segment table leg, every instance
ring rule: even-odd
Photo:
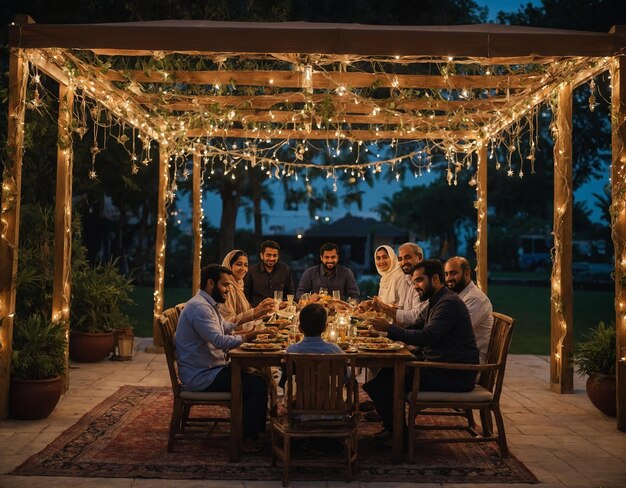
[[[392,455],[392,461],[399,464],[402,460],[403,450],[403,434],[405,421],[404,402],[405,391],[404,390],[405,368],[405,359],[394,361],[394,396],[393,413],[394,411],[393,424]]]
[[[231,410],[230,414],[231,418],[230,425],[231,436],[230,443],[230,462],[236,462],[240,461],[241,455],[240,451],[242,439],[242,392],[241,377],[242,373],[240,359],[232,357],[231,360]]]

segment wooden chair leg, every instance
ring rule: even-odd
[[[167,450],[169,452],[173,451],[174,442],[176,434],[180,431],[181,425],[181,421],[183,413],[183,407],[182,402],[178,401],[174,401],[170,425],[168,443]]]
[[[408,443],[409,451],[408,455],[409,457],[409,462],[413,462],[415,453],[415,438],[414,440],[415,432],[415,428],[416,412],[410,407],[407,421],[408,423]]]
[[[482,429],[482,433],[483,437],[490,437],[493,433],[493,423],[491,415],[491,411],[488,409],[481,409],[480,414]]]
[[[494,404],[493,407],[493,411],[495,418],[498,431],[498,443],[501,457],[504,458],[508,457],[508,449],[504,427],[503,419],[500,411],[499,406]]]
[[[181,433],[185,433],[185,428],[189,418],[190,414],[191,407],[192,406],[183,404],[182,410],[182,414],[180,424],[180,429]]]
[[[274,467],[276,466],[277,462],[276,448],[277,436],[276,428],[272,425],[270,427],[271,450],[271,466]]]
[[[469,429],[475,432],[475,427],[476,427],[474,418],[473,411],[472,409],[466,409],[465,412],[465,416],[467,420]]]
[[[288,435],[284,435],[283,447],[284,451],[283,456],[283,474],[282,483],[285,488],[289,485],[289,475],[290,453],[290,438]]]
[[[352,444],[351,435],[347,435],[344,439],[345,448],[346,454],[346,482],[351,482],[353,474],[352,471]]]

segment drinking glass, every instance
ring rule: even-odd
[[[294,296],[293,294],[288,294],[287,297],[287,302],[288,306],[291,306],[293,304]]]
[[[327,296],[328,294],[328,289],[324,287],[320,287],[319,290],[318,294],[320,297]]]
[[[275,311],[277,311],[280,309],[280,305],[282,301],[283,293],[283,291],[274,291],[274,298],[275,302],[274,307],[275,307]]]
[[[332,295],[333,299],[338,300],[342,299],[341,298],[341,294],[340,290],[333,290]]]
[[[303,293],[301,296],[300,302],[302,306],[303,307],[307,305],[309,303],[310,299],[310,293]]]

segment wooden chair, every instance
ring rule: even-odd
[[[415,368],[414,378],[411,391],[407,396],[409,407],[408,419],[409,437],[409,460],[413,460],[415,452],[415,429],[432,430],[463,430],[469,432],[470,436],[450,437],[431,437],[419,439],[420,444],[435,442],[486,442],[497,441],[501,457],[508,457],[508,451],[503,420],[499,405],[508,352],[511,340],[515,319],[498,313],[493,313],[494,321],[487,356],[486,364],[478,365],[414,361],[406,365]],[[479,372],[479,379],[473,391],[461,393],[451,392],[419,392],[420,368],[436,368],[452,370],[471,370]],[[443,409],[456,409],[457,413],[453,414],[467,417],[469,425],[433,426],[422,426],[414,424],[418,414],[443,414],[430,409]],[[480,413],[482,431],[481,437],[475,432],[472,412],[477,409]],[[492,433],[492,413],[497,426],[497,436]]]
[[[289,486],[289,467],[292,463],[291,454],[291,438],[332,438],[343,439],[346,453],[343,460],[325,459],[310,459],[299,461],[298,465],[315,466],[325,468],[333,464],[341,467],[345,464],[347,481],[351,480],[356,468],[357,452],[358,395],[352,358],[335,354],[288,354],[286,358],[287,370],[286,396],[287,400],[287,415],[283,417],[271,417],[272,458],[272,466],[276,466],[276,461],[279,457],[283,464],[283,486]],[[278,443],[281,436],[283,443]]]
[[[162,339],[173,391],[173,409],[170,424],[168,444],[168,451],[172,451],[176,438],[183,436],[196,437],[209,435],[211,431],[207,423],[226,422],[231,419],[218,417],[190,417],[191,407],[201,405],[216,405],[230,408],[231,398],[230,392],[191,392],[182,390],[182,383],[178,374],[178,368],[175,350],[175,333],[180,312],[175,309],[180,306],[165,310],[158,318],[158,324]]]

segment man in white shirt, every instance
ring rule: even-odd
[[[486,360],[487,351],[489,344],[493,322],[493,318],[492,314],[493,310],[492,305],[486,294],[475,285],[471,279],[470,265],[467,259],[463,257],[456,256],[451,258],[446,261],[444,271],[444,275],[447,287],[456,293],[464,302],[468,308],[480,355],[480,363],[484,364]]]
[[[397,308],[386,304],[379,300],[375,299],[376,303],[382,312],[393,319],[396,324],[403,326],[409,325],[415,323],[419,315],[426,306],[426,302],[421,302],[419,297],[411,282],[411,275],[414,267],[423,260],[423,252],[419,244],[408,242],[401,245],[398,249],[398,257],[399,263],[404,273],[405,281],[402,286],[398,288],[399,299]]]

